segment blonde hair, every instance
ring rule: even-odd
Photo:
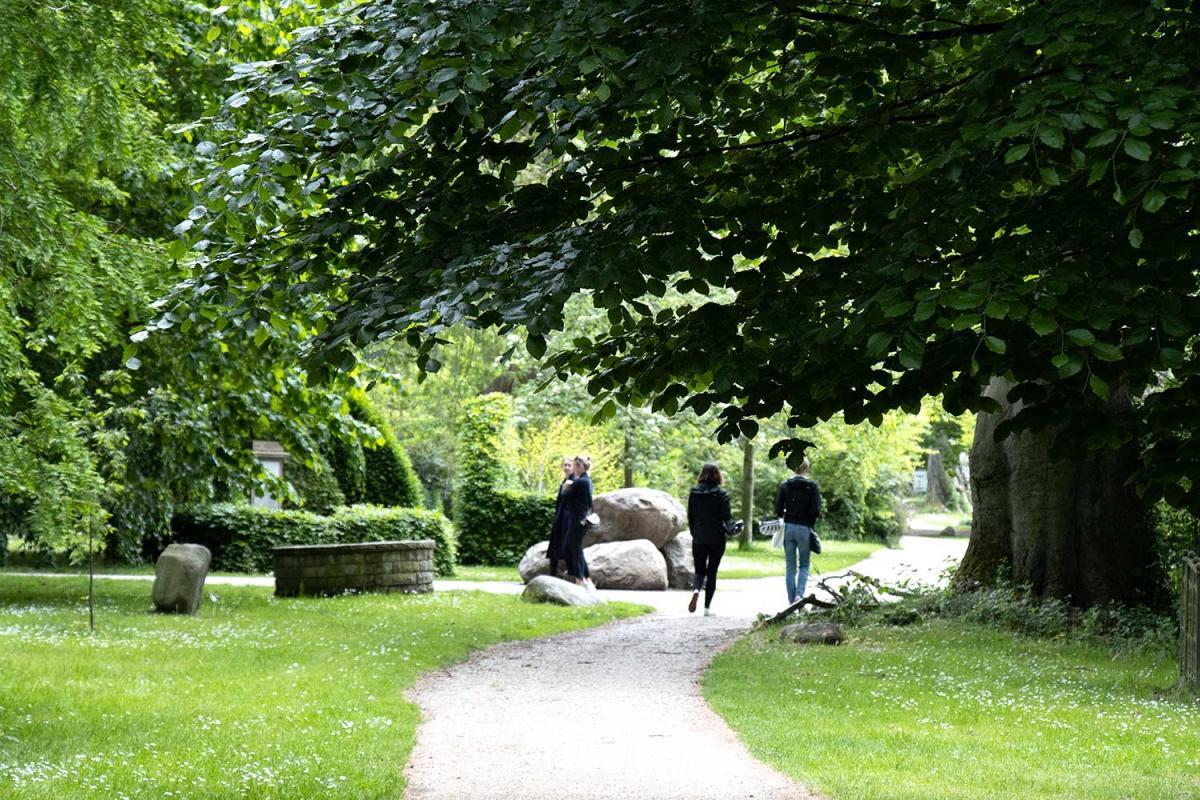
[[[576,463],[583,464],[585,472],[591,469],[591,457],[587,454],[579,454],[574,457],[574,462]]]

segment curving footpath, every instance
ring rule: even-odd
[[[686,613],[687,592],[601,592],[608,598],[644,603],[659,609],[648,616],[560,636],[500,645],[483,651],[463,664],[425,676],[408,694],[424,712],[407,772],[409,800],[499,799],[664,800],[668,798],[709,799],[808,800],[816,797],[752,756],[703,699],[698,682],[712,658],[748,628],[758,613],[782,608],[782,578],[722,582],[714,602],[714,618]],[[931,580],[963,553],[964,540],[904,538],[900,549],[879,552],[854,567],[877,578]],[[479,586],[494,591],[513,591],[515,587]]]

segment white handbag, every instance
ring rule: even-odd
[[[774,526],[774,530],[772,535],[771,542],[771,547],[778,549],[783,547],[783,543],[785,528],[785,526],[782,520],[777,520],[767,524]]]

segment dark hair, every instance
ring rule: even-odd
[[[698,483],[711,483],[716,485],[720,485],[724,482],[721,473],[717,464],[713,463],[705,463],[702,467],[698,477]]]

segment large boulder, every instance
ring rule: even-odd
[[[528,602],[539,603],[547,603],[565,606],[594,606],[601,605],[605,602],[593,592],[567,581],[547,575],[540,575],[529,581],[522,593],[522,599]]]
[[[666,563],[669,589],[692,589],[695,571],[692,550],[692,537],[688,531],[680,533],[663,547],[661,551]]]
[[[584,550],[591,578],[598,589],[654,590],[660,591],[667,589],[667,569],[664,557],[652,543],[646,540],[596,544]]]
[[[152,598],[155,609],[162,613],[195,614],[199,612],[204,583],[212,560],[210,551],[205,546],[194,544],[171,544],[165,549],[156,562],[155,580],[152,591]]]
[[[839,645],[844,639],[840,626],[830,622],[817,622],[815,623],[801,623],[784,626],[780,631],[780,640],[799,644],[812,644]]]
[[[686,527],[687,518],[685,509],[672,495],[659,490],[640,488],[627,488],[604,493],[594,498],[593,509],[600,518],[600,524],[589,529],[584,538],[585,547],[600,543],[637,540],[649,540],[655,549],[661,549]]]
[[[542,541],[530,547],[520,561],[518,567],[518,571],[523,582],[528,583],[535,577],[549,574],[550,567],[547,554],[548,554],[549,541]],[[566,562],[560,559],[558,577],[566,576]]]

